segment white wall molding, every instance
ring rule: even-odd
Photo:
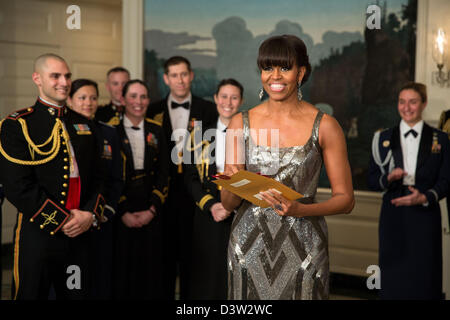
[[[123,39],[122,43],[123,53],[123,66],[129,70],[132,79],[136,78],[143,79],[143,60],[144,52],[143,48],[144,16],[144,7],[143,0],[123,0],[122,3]]]

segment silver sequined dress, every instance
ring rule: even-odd
[[[303,218],[281,217],[271,207],[263,209],[244,200],[233,220],[228,250],[229,299],[328,299],[329,287],[328,233],[324,217],[307,217]],[[304,195],[302,202],[312,202],[315,196],[323,160],[318,140],[319,127],[323,114],[320,110],[316,117],[310,139],[304,146],[298,146],[274,149],[269,147],[255,145],[252,141],[250,134],[248,112],[243,112],[243,129],[246,148],[245,156],[246,170],[266,174]]]

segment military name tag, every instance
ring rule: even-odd
[[[74,128],[75,128],[78,135],[90,135],[93,133],[90,130],[89,126],[86,124],[74,124]]]

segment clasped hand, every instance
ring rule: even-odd
[[[70,215],[69,219],[63,226],[61,230],[69,237],[73,238],[88,230],[91,226],[93,222],[93,218],[92,213],[88,211],[84,211],[77,209],[70,210]]]
[[[417,189],[411,186],[407,187],[411,193],[411,194],[393,199],[391,200],[391,204],[397,207],[400,206],[408,206],[419,205],[423,204],[427,202],[426,196]],[[388,182],[392,182],[401,179],[407,175],[407,172],[400,168],[395,168],[387,177]]]
[[[220,202],[213,205],[212,205],[210,210],[213,218],[215,222],[219,222],[224,220],[230,216],[231,212],[226,210]]]
[[[146,225],[151,222],[151,221],[155,216],[156,212],[156,208],[152,205],[149,210],[145,210],[131,213],[130,212],[126,212],[122,217],[122,221],[127,227],[132,228],[140,228]]]

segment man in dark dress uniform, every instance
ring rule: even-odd
[[[408,83],[400,90],[398,108],[402,120],[398,126],[375,133],[372,145],[372,155],[369,166],[368,185],[372,190],[384,192],[379,225],[379,261],[381,272],[381,285],[380,298],[385,299],[442,299],[442,244],[441,215],[439,201],[447,195],[450,187],[450,145],[446,134],[426,124],[422,119],[422,113],[427,104],[426,87],[419,83]]]
[[[447,110],[442,112],[440,118],[438,126],[439,129],[447,133],[450,140],[450,110]],[[448,225],[446,227],[449,232],[450,230],[450,194],[448,194],[446,198],[447,208]]]
[[[186,298],[187,294],[189,265],[192,237],[192,227],[195,204],[185,187],[182,167],[183,151],[185,146],[186,130],[191,131],[201,120],[202,126],[207,127],[216,122],[218,115],[214,104],[192,95],[190,90],[194,75],[188,60],[183,57],[176,56],[168,59],[164,67],[164,80],[170,89],[169,95],[164,99],[149,105],[147,116],[161,123],[168,143],[169,157],[171,159],[169,192],[168,199],[165,205],[163,218],[164,232],[164,249],[165,271],[164,279],[165,287],[165,297],[173,300],[178,265],[180,281],[180,299]],[[175,131],[174,137],[171,135]]]
[[[3,184],[6,197],[17,209],[18,213],[14,236],[14,260],[12,294],[13,299],[48,299],[50,286],[54,287],[57,299],[82,299],[87,297],[89,271],[88,260],[89,229],[101,219],[105,202],[101,193],[103,183],[97,143],[94,128],[91,121],[66,107],[65,102],[71,86],[71,74],[65,60],[55,54],[45,54],[36,59],[32,78],[39,90],[39,96],[34,106],[13,113],[1,122],[0,145],[0,180]]]
[[[130,79],[130,74],[128,70],[122,67],[116,67],[108,70],[107,77],[106,88],[110,95],[111,101],[107,104],[103,106],[99,106],[95,116],[95,119],[113,126],[117,126],[122,118],[123,117],[124,109],[123,105],[121,103],[122,91],[123,87]]]

